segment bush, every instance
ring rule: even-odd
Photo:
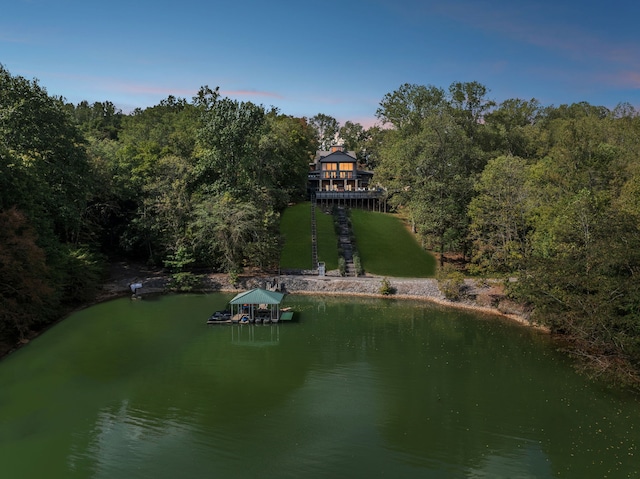
[[[346,272],[346,263],[344,258],[342,257],[341,256],[338,260],[338,266],[339,272],[341,276],[345,276]]]
[[[386,277],[381,281],[381,285],[379,289],[379,293],[383,295],[391,295],[395,293],[395,288],[392,287],[388,279]]]
[[[73,305],[83,303],[91,300],[95,297],[105,273],[106,267],[106,260],[102,255],[84,246],[64,246],[61,248],[62,262],[59,266],[59,272],[61,273],[62,299],[63,303]]]
[[[186,292],[191,291],[201,285],[202,279],[202,275],[198,275],[188,272],[179,272],[171,275],[168,286],[172,289],[179,291]]]
[[[355,275],[357,276],[361,276],[364,272],[359,255],[355,254],[353,256],[353,260],[355,271]]]
[[[438,287],[448,300],[455,301],[459,300],[463,296],[464,282],[464,274],[458,271],[449,271],[438,278]]]

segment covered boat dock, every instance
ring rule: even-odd
[[[284,293],[257,288],[236,295],[230,302],[231,318],[231,322],[277,322],[280,320],[292,320],[293,313],[289,311],[281,310],[280,305],[284,297]]]

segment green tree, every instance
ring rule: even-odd
[[[139,108],[123,119],[117,147],[114,155],[111,146],[104,140],[91,149],[94,159],[100,166],[100,171],[105,180],[109,178],[112,186],[100,199],[98,204],[103,205],[105,239],[111,246],[118,238],[118,246],[127,254],[159,263],[178,246],[175,242],[176,234],[174,229],[164,230],[168,218],[154,215],[159,211],[167,211],[160,204],[170,202],[174,204],[184,203],[184,195],[189,193],[177,192],[182,188],[191,187],[191,169],[196,153],[196,134],[200,125],[201,107],[188,103],[183,99],[170,96],[156,105],[143,110]],[[173,214],[180,216],[182,211],[179,207]],[[183,195],[179,198],[171,198],[173,194]],[[178,178],[179,175],[188,175],[184,178]],[[159,193],[164,188],[167,192]],[[173,245],[169,250],[166,245]]]
[[[266,124],[259,142],[259,163],[255,173],[257,185],[261,186],[267,189],[269,197],[268,203],[277,211],[282,211],[289,202],[299,200],[305,197],[306,193],[309,164],[315,152],[315,139],[313,130],[304,119],[279,114],[274,110],[266,116]]]
[[[195,185],[203,191],[219,194],[230,191],[234,196],[245,198],[251,197],[256,187],[263,180],[259,144],[266,122],[266,113],[263,107],[247,102],[240,102],[226,98],[215,101],[214,105],[204,113],[203,124],[198,133],[199,149],[199,157],[194,171]]]
[[[188,190],[189,179],[193,168],[189,160],[173,156],[165,156],[158,160],[154,167],[152,178],[143,188],[145,193],[139,215],[135,218],[139,230],[147,240],[150,256],[158,263],[164,262],[167,257],[177,255],[179,251],[183,251],[189,243],[188,226],[192,213],[191,196]]]
[[[83,226],[82,220],[92,183],[92,177],[83,143],[83,139],[61,99],[50,97],[37,81],[29,81],[21,77],[13,77],[4,67],[0,66],[0,143],[5,153],[9,153],[15,161],[5,166],[12,170],[11,176],[15,179],[22,178],[16,183],[8,184],[2,196],[10,203],[1,205],[6,208],[14,205],[27,214],[40,235],[41,241],[45,240],[50,224],[57,238],[63,241],[76,241]]]
[[[499,155],[507,155],[525,158],[533,158],[536,153],[536,139],[539,135],[539,131],[535,128],[541,111],[540,103],[535,98],[528,101],[517,99],[508,99],[503,102],[495,109],[484,116],[492,144],[490,149]]]
[[[455,113],[459,118],[469,135],[472,135],[477,126],[484,120],[485,115],[496,103],[487,99],[488,89],[477,81],[472,82],[455,82],[450,85],[449,90],[450,103]]]
[[[326,114],[318,113],[318,114],[310,118],[308,124],[315,129],[318,148],[317,149],[328,151],[330,146],[334,143],[340,128],[339,122],[334,118]]]
[[[476,195],[469,203],[470,233],[473,249],[472,261],[479,271],[509,273],[523,267],[528,254],[528,219],[530,202],[526,186],[527,178],[527,162],[521,158],[509,156],[502,156],[489,161],[475,186]]]
[[[578,104],[547,111],[542,127],[541,150],[546,155],[530,167],[527,187],[530,192],[531,257],[514,289],[535,306],[535,318],[573,339],[574,349],[584,356],[598,355],[601,364],[612,364],[606,358],[625,359],[638,367],[640,363],[638,300],[640,296],[637,278],[640,266],[638,217],[622,205],[628,205],[625,188],[631,184],[639,150],[634,133],[633,122],[604,113],[603,109],[586,104]]]
[[[364,142],[362,152],[362,162],[368,169],[374,169],[378,166],[380,157],[380,152],[385,142],[389,130],[376,125],[374,125],[365,131],[364,138]]]
[[[211,265],[220,265],[226,272],[233,273],[241,272],[248,254],[248,248],[251,243],[257,241],[257,235],[262,231],[260,210],[252,203],[240,201],[232,197],[229,193],[217,196],[210,196],[204,199],[195,206],[194,218],[190,226],[193,233],[194,245],[197,254]]]
[[[395,91],[384,96],[375,115],[385,124],[390,124],[398,131],[408,135],[412,134],[420,130],[424,119],[435,112],[439,112],[447,107],[448,101],[444,90],[431,85],[425,86],[406,83],[402,85]]]
[[[355,151],[358,159],[362,162],[364,161],[365,146],[367,138],[367,132],[362,125],[358,123],[354,123],[350,121],[346,121],[344,125],[340,127],[338,134],[341,140],[343,140],[345,148],[349,151]]]
[[[444,252],[464,247],[468,223],[466,209],[473,192],[473,177],[477,163],[468,159],[472,156],[469,139],[449,110],[431,112],[422,121],[421,130],[410,135],[394,132],[388,135],[386,145],[382,150],[380,164],[376,170],[376,177],[389,191],[391,204],[396,207],[406,208],[415,228],[425,239],[428,246],[439,250],[444,262]]]
[[[196,145],[196,134],[200,125],[200,112],[194,105],[190,105],[183,99],[170,96],[157,105],[143,110],[138,108],[131,114],[123,118],[121,131],[119,137],[121,147],[117,152],[117,162],[112,168],[114,183],[123,196],[136,201],[141,194],[144,185],[152,176],[155,165],[161,157],[172,156],[183,158],[193,158]]]
[[[101,140],[107,139],[112,140],[116,140],[120,131],[123,115],[122,111],[109,101],[101,102],[95,102],[90,105],[87,101],[83,101],[76,105],[67,105],[70,109],[80,128],[84,133],[86,137],[95,138]]]

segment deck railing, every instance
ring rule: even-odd
[[[320,200],[337,199],[375,199],[383,197],[384,190],[380,189],[375,189],[373,190],[364,190],[342,191],[316,191],[315,194],[316,199]]]

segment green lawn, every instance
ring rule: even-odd
[[[408,231],[401,219],[396,216],[389,214],[352,209],[351,214],[352,226],[363,267],[367,273],[397,277],[431,277],[435,275],[436,262],[433,256],[421,248],[415,237]]]
[[[318,260],[325,263],[326,271],[338,269],[338,238],[335,232],[333,215],[323,213],[321,209],[316,208],[316,224],[318,255]]]
[[[282,214],[280,224],[280,233],[284,239],[284,246],[281,254],[280,265],[281,269],[311,269],[311,262],[312,258],[311,247],[311,218],[310,203],[304,202],[287,208]]]
[[[436,262],[433,256],[422,249],[414,237],[406,228],[401,219],[394,215],[351,209],[351,219],[358,250],[365,271],[373,274],[397,277],[431,277],[435,275]],[[281,216],[280,231],[285,240],[280,262],[281,269],[311,269],[311,209],[308,201],[287,208]],[[334,228],[332,216],[316,208],[316,218],[318,249],[318,260],[325,262],[327,271],[338,269],[338,243]]]
[[[312,269],[311,261],[312,257],[311,234],[311,209],[309,201],[286,208],[282,215],[280,225],[280,232],[285,241],[280,261],[280,268],[285,269]],[[338,257],[337,238],[334,229],[332,216],[324,214],[320,209],[316,209],[316,220],[318,255],[318,259],[325,262],[327,270],[338,269]]]

